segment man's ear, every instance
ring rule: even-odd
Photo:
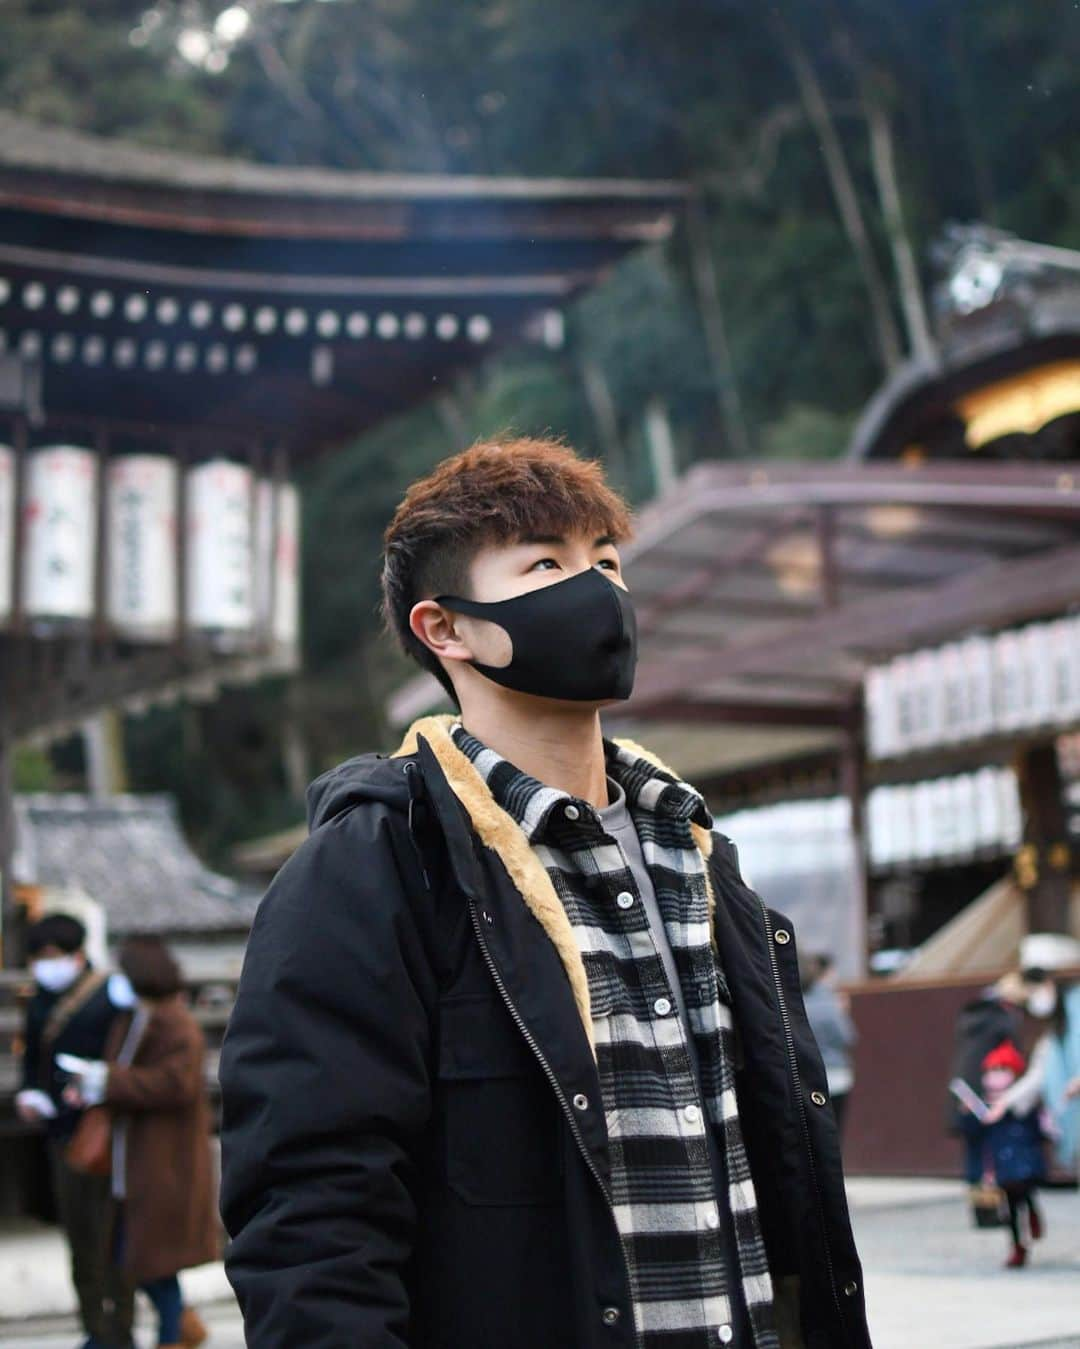
[[[422,600],[413,606],[409,616],[409,624],[413,635],[439,658],[452,661],[467,661],[473,659],[473,652],[457,631],[456,616],[444,609],[435,600]]]

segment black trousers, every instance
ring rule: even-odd
[[[53,1139],[49,1144],[51,1174],[59,1220],[69,1243],[72,1278],[78,1301],[81,1320],[86,1335],[109,1349],[127,1349],[132,1340],[134,1290],[111,1258],[111,1239],[114,1214],[110,1177],[89,1176],[72,1170],[63,1158],[67,1140]]]

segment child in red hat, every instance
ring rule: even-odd
[[[1045,1228],[1034,1198],[1035,1188],[1044,1175],[1043,1139],[1037,1104],[1023,1111],[1019,1104],[1010,1106],[1003,1097],[1026,1070],[1025,1058],[1011,1041],[1004,1041],[984,1057],[982,1065],[983,1094],[989,1109],[984,1121],[985,1152],[992,1167],[993,1178],[1006,1196],[1012,1245],[1005,1267],[1020,1268],[1027,1262],[1028,1248],[1022,1239],[1020,1222],[1021,1212],[1026,1211],[1031,1240],[1041,1239]]]

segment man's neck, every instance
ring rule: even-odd
[[[478,707],[472,706],[463,709],[462,721],[467,731],[496,753],[539,782],[583,800],[600,810],[609,804],[605,760],[599,714],[595,709],[567,712],[562,706],[548,711],[540,700],[531,699],[526,703],[508,699]]]

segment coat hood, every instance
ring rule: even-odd
[[[409,785],[401,760],[372,753],[346,760],[313,781],[307,789],[307,810],[309,830],[314,830],[345,811],[361,803],[379,803],[407,812],[409,800]]]

